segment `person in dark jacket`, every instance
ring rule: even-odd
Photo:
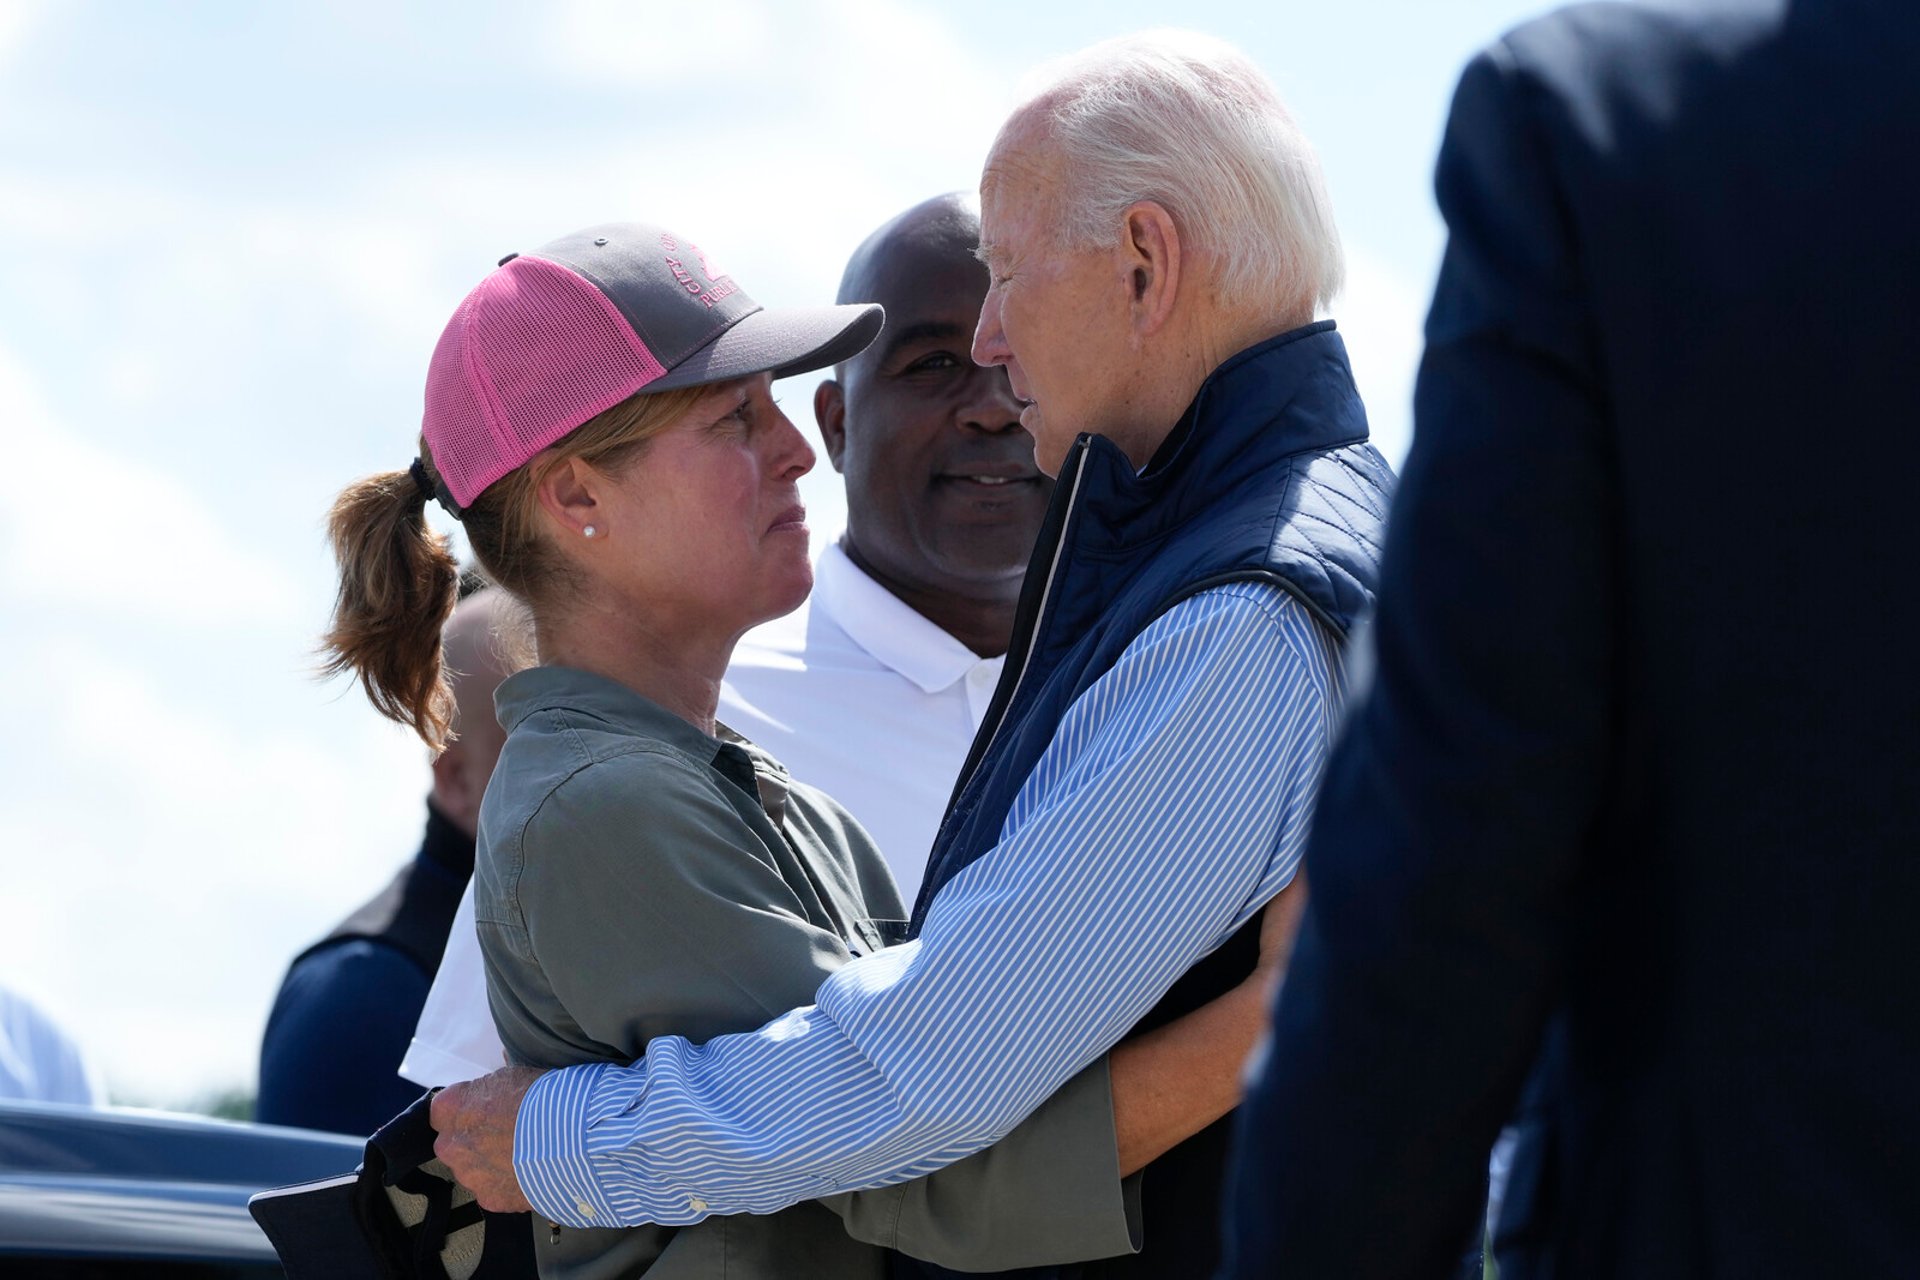
[[[1501,1279],[1920,1275],[1914,1169],[1920,1166],[1920,985],[1913,983],[1912,916],[1920,897],[1920,787],[1915,787],[1920,559],[1909,492],[1920,381],[1920,261],[1905,178],[1920,151],[1920,10],[1877,0],[1769,0],[1682,11],[1627,4],[1577,7],[1522,27],[1475,59],[1460,83],[1439,161],[1436,191],[1451,234],[1427,328],[1412,448],[1390,526],[1377,619],[1377,675],[1330,765],[1307,861],[1314,892],[1277,1015],[1267,1067],[1245,1110],[1231,1230],[1233,1277],[1414,1277],[1440,1273],[1474,1232],[1487,1152],[1552,1027],[1499,1237],[1513,1244]]]
[[[292,961],[272,1008],[262,1042],[256,1117],[260,1122],[367,1135],[415,1101],[421,1090],[396,1074],[442,955],[456,907],[474,867],[476,825],[480,802],[505,737],[492,710],[493,691],[511,667],[497,635],[501,600],[495,591],[482,589],[461,601],[445,625],[443,642],[454,691],[456,737],[433,760],[426,829],[420,850],[387,887]]]

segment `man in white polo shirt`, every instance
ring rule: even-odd
[[[1004,368],[974,365],[969,349],[989,278],[975,255],[980,226],[969,197],[953,194],[923,202],[882,225],[851,255],[838,300],[880,302],[888,316],[881,337],[817,388],[814,409],[829,458],[845,480],[849,525],[839,542],[823,550],[808,605],[749,634],[737,648],[720,698],[719,719],[778,758],[794,776],[831,793],[866,826],[889,861],[906,901],[912,902],[955,779],[997,684],[1026,566],[1053,484],[1038,468]],[[488,1009],[469,892],[455,918],[447,949],[400,1074],[425,1087],[484,1075],[505,1063]]]

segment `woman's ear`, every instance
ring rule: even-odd
[[[596,494],[601,478],[596,470],[579,458],[569,458],[547,467],[536,483],[535,495],[540,507],[566,532],[591,539],[607,533],[604,508],[598,503]]]

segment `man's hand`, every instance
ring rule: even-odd
[[[459,1182],[469,1188],[484,1209],[499,1212],[526,1212],[532,1208],[520,1189],[512,1164],[515,1123],[521,1102],[531,1085],[545,1072],[535,1068],[510,1067],[478,1079],[449,1086],[434,1096],[429,1115],[436,1133],[435,1154],[448,1165]]]
[[[1280,981],[1284,978],[1304,913],[1308,893],[1305,869],[1303,864],[1290,882],[1263,910],[1259,939],[1259,955],[1255,970],[1250,980],[1260,985],[1263,1008],[1270,1006]]]

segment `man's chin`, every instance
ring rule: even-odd
[[[965,531],[964,537],[954,539],[944,555],[937,552],[930,558],[952,586],[995,593],[996,588],[1009,587],[1017,593],[1019,583],[1027,569],[1037,532],[1037,523],[1031,527],[1018,529],[1002,528],[997,533],[978,527]]]

